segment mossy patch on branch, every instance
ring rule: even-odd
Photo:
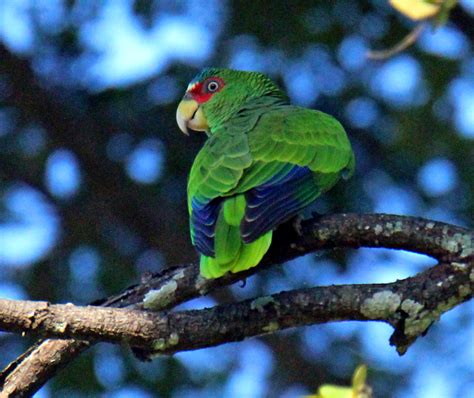
[[[361,311],[367,318],[372,319],[385,319],[389,318],[392,314],[396,312],[400,305],[401,301],[400,295],[396,294],[389,290],[379,292],[375,293],[372,297],[365,300],[364,301],[361,306]]]

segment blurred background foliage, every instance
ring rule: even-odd
[[[138,280],[142,273],[197,259],[189,241],[185,198],[186,174],[205,137],[181,135],[175,123],[175,107],[189,80],[204,66],[214,65],[267,72],[286,89],[295,104],[321,109],[336,116],[346,126],[358,159],[356,176],[321,198],[314,208],[320,212],[384,212],[420,216],[471,227],[474,210],[474,20],[474,0],[464,0],[454,9],[447,25],[435,31],[427,29],[412,48],[383,62],[367,61],[367,50],[390,47],[407,34],[414,24],[390,8],[387,1],[294,1],[290,2],[103,0],[1,0],[0,9],[0,296],[17,299],[36,299],[83,304],[119,291]],[[127,349],[101,343],[77,360],[39,391],[37,397],[292,397],[315,391],[321,383],[349,384],[352,371],[359,362],[369,364],[369,381],[378,397],[459,397],[474,392],[473,309],[469,302],[447,314],[401,359],[388,344],[389,326],[353,322],[315,326],[141,363]],[[334,251],[310,255],[250,278],[245,287],[235,286],[182,306],[196,308],[303,286],[339,283],[387,282],[413,274],[434,262],[425,257],[404,252],[368,250]],[[30,345],[32,340],[0,333],[0,364],[2,368]]]

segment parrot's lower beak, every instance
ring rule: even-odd
[[[199,105],[195,100],[191,99],[184,98],[180,103],[177,109],[176,117],[178,125],[181,131],[187,135],[189,135],[188,128],[197,131],[208,131],[208,126],[207,121],[203,113],[202,109]]]

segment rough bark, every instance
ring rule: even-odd
[[[298,229],[286,226],[276,232],[274,244],[260,266],[240,274],[226,276],[217,280],[205,280],[199,276],[197,264],[190,264],[171,268],[158,275],[147,277],[138,285],[101,303],[102,306],[127,308],[117,309],[92,307],[82,308],[69,305],[53,305],[43,302],[0,303],[1,327],[6,330],[27,331],[51,337],[74,337],[88,340],[47,340],[34,347],[0,374],[4,396],[26,396],[33,393],[62,367],[95,341],[125,342],[141,349],[147,355],[159,353],[167,354],[219,344],[295,326],[341,320],[375,320],[389,322],[395,329],[391,342],[401,354],[443,313],[472,297],[474,273],[473,232],[460,227],[418,218],[390,215],[376,215],[339,214],[313,218],[302,222]],[[437,265],[411,278],[387,284],[318,287],[292,291],[202,310],[165,313],[149,312],[142,309],[157,311],[172,308],[178,304],[244,278],[267,267],[313,251],[337,247],[382,247],[407,250],[428,255],[439,260]]]
[[[171,354],[179,351],[202,348],[241,340],[245,338],[293,327],[334,321],[355,320],[374,320],[387,322],[396,329],[391,341],[403,354],[411,343],[445,312],[472,297],[474,262],[472,258],[467,263],[442,263],[413,277],[386,284],[372,284],[328,286],[301,289],[205,309],[162,313],[130,309],[110,308],[92,306],[82,307],[66,304],[53,305],[47,302],[23,301],[0,299],[0,330],[22,333],[32,333],[53,338],[76,338],[126,344],[147,350],[152,354]]]

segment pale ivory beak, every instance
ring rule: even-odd
[[[201,108],[197,102],[192,99],[188,99],[184,98],[180,103],[177,109],[176,117],[177,123],[180,129],[184,134],[189,135],[188,128],[197,131],[207,131],[208,127],[207,121],[203,113]]]

